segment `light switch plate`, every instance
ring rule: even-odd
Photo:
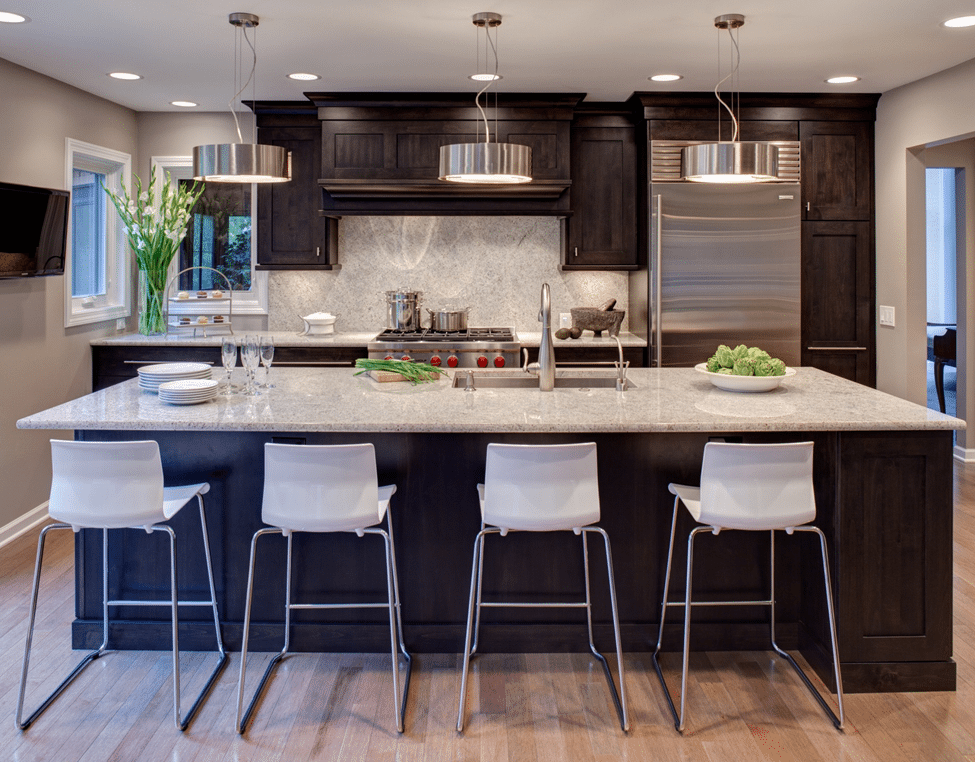
[[[571,328],[572,322],[571,313],[560,313],[559,318],[559,328]]]
[[[895,327],[895,308],[892,306],[887,306],[879,305],[879,324],[883,326]]]
[[[116,321],[116,331],[121,332],[125,330],[126,326],[126,318],[118,318]]]

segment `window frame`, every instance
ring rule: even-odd
[[[64,324],[66,328],[129,317],[132,313],[131,258],[123,224],[110,200],[106,197],[104,268],[106,289],[104,295],[77,297],[72,296],[74,257],[72,249],[73,227],[73,211],[69,205],[68,217],[69,233],[66,249],[64,283]],[[73,171],[77,169],[105,174],[107,187],[118,193],[124,185],[127,189],[131,183],[131,155],[71,138],[65,138],[65,187],[70,192],[73,186]]]
[[[233,291],[232,296],[233,315],[268,316],[268,271],[257,270],[257,184],[251,184],[251,291]],[[157,172],[160,178],[164,178],[167,171],[173,181],[192,179],[192,156],[152,156],[151,161],[151,172]],[[170,313],[178,315],[183,313],[195,315],[225,313],[226,307],[219,304],[207,304],[200,300],[188,304],[170,303]],[[167,275],[167,284],[179,273],[179,263],[175,257]],[[157,189],[157,194],[161,194],[161,182]]]

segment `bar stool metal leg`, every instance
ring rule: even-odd
[[[615,589],[615,583],[610,544],[607,533],[599,527],[584,527],[581,532],[583,541],[584,567],[586,587],[586,608],[590,651],[602,664],[608,684],[618,715],[622,730],[629,731],[629,725],[625,690],[619,619]],[[603,537],[606,556],[609,589],[619,676],[619,689],[618,692],[607,661],[597,649],[594,643],[591,610],[587,533],[596,532]]]
[[[472,645],[472,632],[475,627],[475,606],[478,612],[477,623],[479,627],[480,620],[481,576],[480,576],[484,537],[488,533],[499,533],[500,530],[493,528],[485,528],[482,523],[482,528],[476,537],[474,547],[471,581],[466,628],[462,674],[457,723],[457,732],[463,731],[468,676],[470,660],[473,654]]]
[[[99,648],[85,655],[64,680],[44,700],[27,718],[23,720],[23,710],[34,626],[38,599],[40,576],[47,532],[59,529],[72,529],[68,524],[50,524],[42,529],[39,538],[33,581],[27,634],[16,716],[16,727],[21,730],[26,730],[85,668],[89,663],[103,655],[107,651],[108,632],[107,605],[103,604],[103,639]],[[103,602],[107,602],[107,541],[107,530],[103,530]]]
[[[388,559],[388,566],[391,571],[396,620],[396,640],[400,652],[405,660],[405,669],[404,682],[398,714],[398,732],[404,732],[406,707],[410,684],[412,667],[412,658],[406,649],[403,631],[402,619],[394,536],[392,529],[392,522],[390,506],[387,506],[386,518],[388,531],[385,535],[388,541],[389,554]],[[394,673],[398,675],[398,662],[394,658]]]
[[[280,528],[266,527],[257,531],[252,538],[250,555],[246,602],[239,678],[236,727],[239,734],[243,734],[251,718],[256,705],[275,667],[288,653],[290,638],[291,602],[292,541],[294,536],[290,532],[287,536],[284,642],[282,649],[269,663],[249,704],[242,717],[242,711],[252,603],[257,541],[262,536],[269,534],[284,534]]]
[[[819,527],[809,526],[799,526],[792,531],[803,531],[817,534],[819,538],[823,564],[828,615],[829,620],[834,671],[834,677],[837,688],[837,700],[839,715],[835,714],[794,658],[777,644],[775,636],[774,579],[774,529],[771,533],[771,557],[772,569],[770,577],[772,586],[771,591],[771,643],[775,651],[790,663],[817,702],[827,715],[836,728],[842,730],[844,726],[844,717],[842,688],[831,586],[825,537]]]
[[[683,711],[679,714],[675,706],[670,692],[666,684],[659,661],[659,656],[662,646],[667,609],[672,605],[681,605],[670,603],[669,595],[677,518],[679,507],[679,498],[675,497],[673,515],[670,534],[660,616],[656,647],[652,655],[653,664],[659,680],[663,688],[666,699],[674,720],[675,728],[680,729],[682,722],[681,718]]]

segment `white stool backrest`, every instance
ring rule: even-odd
[[[164,482],[159,447],[156,441],[84,442],[51,440],[53,472],[49,508],[50,517],[76,528],[120,528],[149,525],[163,521]]]
[[[570,529],[596,523],[600,517],[596,447],[595,443],[556,445],[512,445],[491,443],[487,446],[483,520],[488,524],[508,529],[543,531]]]
[[[382,521],[379,504],[377,471],[374,447],[371,443],[351,445],[289,445],[266,443],[265,448],[265,471],[262,518],[265,523],[290,531],[345,531],[372,526]]]
[[[700,523],[731,529],[763,530],[801,525],[812,521],[816,515],[812,476],[813,442],[773,444],[738,444],[710,442],[705,445],[701,476],[701,510]]]

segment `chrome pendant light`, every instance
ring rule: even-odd
[[[475,103],[480,113],[484,127],[484,142],[443,145],[440,149],[439,180],[461,183],[496,184],[515,184],[531,182],[531,148],[525,145],[499,142],[491,140],[490,123],[480,98],[492,84],[501,78],[498,72],[498,58],[496,40],[496,28],[501,24],[502,15],[490,12],[476,13],[472,18],[474,25],[485,32],[485,64],[487,64],[487,45],[490,45],[494,61],[494,72],[479,72],[470,79],[486,82],[475,98]],[[491,29],[495,29],[495,40],[491,36]],[[497,119],[495,119],[495,134],[497,130]],[[478,126],[478,140],[481,133]]]
[[[719,142],[690,145],[682,149],[682,175],[685,180],[697,182],[722,183],[756,183],[776,180],[778,171],[778,150],[774,144],[763,142],[742,142],[738,141],[739,123],[735,111],[721,97],[720,88],[723,83],[737,74],[740,64],[740,50],[733,31],[744,25],[745,17],[740,14],[727,14],[715,18],[714,25],[720,30],[727,30],[735,52],[735,62],[730,73],[718,82],[714,92],[720,104],[730,115],[733,127],[732,140],[725,142],[720,140],[720,117],[719,122]]]
[[[193,169],[194,179],[210,182],[239,183],[262,183],[285,182],[291,179],[290,153],[280,146],[264,145],[255,142],[247,143],[243,141],[239,120],[234,107],[235,102],[248,85],[255,82],[257,59],[256,47],[247,34],[247,30],[259,26],[259,16],[248,13],[231,13],[228,21],[237,29],[238,39],[241,35],[253,53],[253,61],[248,78],[234,94],[229,104],[236,128],[239,142],[226,144],[212,144],[193,147]],[[243,79],[238,60],[235,75],[238,81]],[[236,48],[240,50],[239,38]]]

